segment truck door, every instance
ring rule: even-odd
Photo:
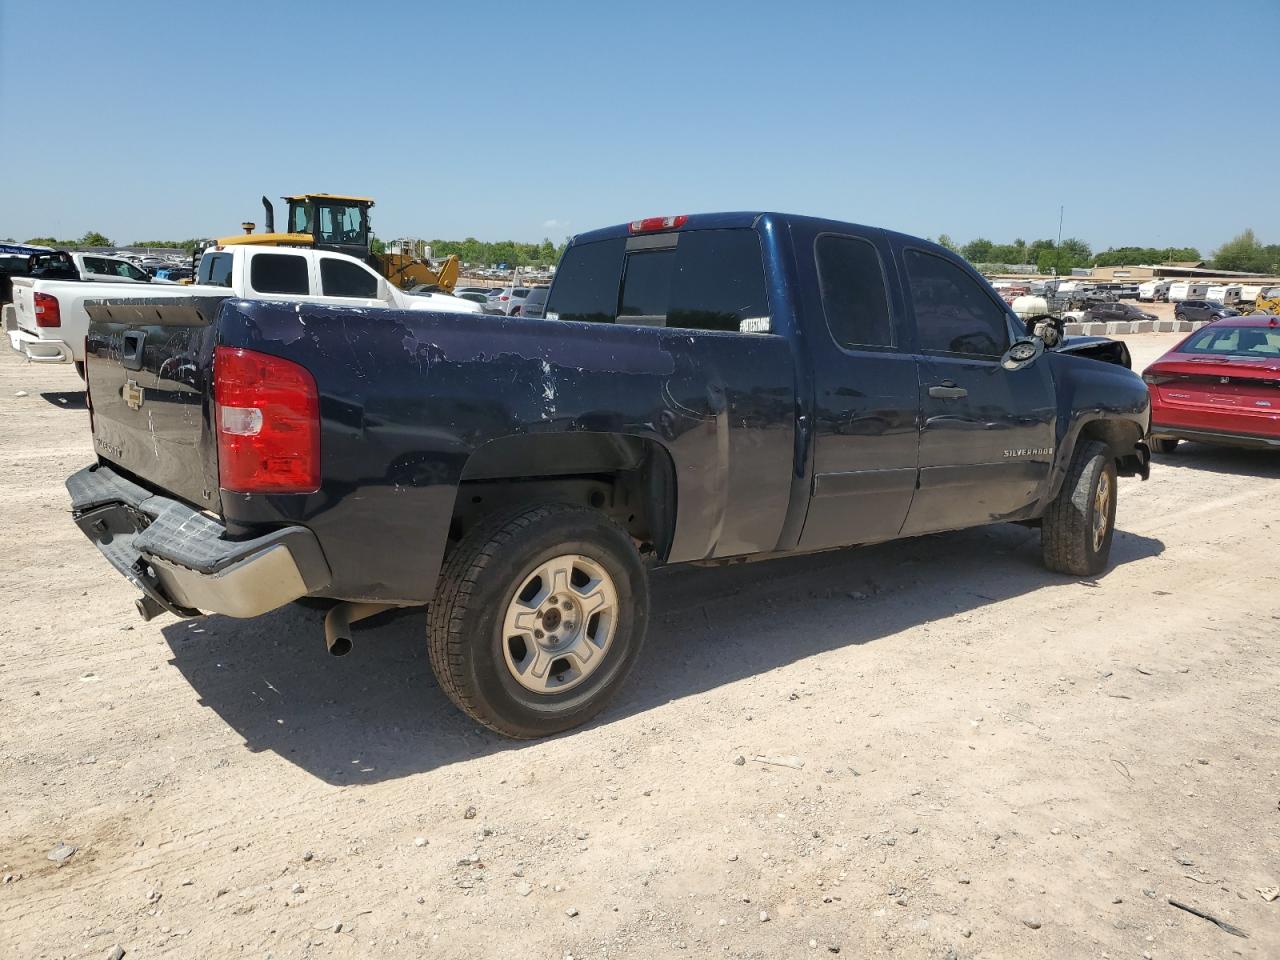
[[[814,383],[813,432],[814,462],[811,498],[799,544],[804,549],[873,542],[898,536],[917,485],[919,386],[916,361],[904,331],[901,301],[891,296],[887,276],[892,254],[879,231],[858,232],[842,228],[840,233],[820,233],[809,243],[797,239],[797,265],[804,297],[804,315]]]
[[[1056,403],[1049,363],[1033,363],[1015,372],[1004,369],[999,360],[1010,344],[1010,315],[994,293],[962,264],[932,251],[908,247],[899,250],[913,313],[920,359],[922,421],[919,484],[903,532],[910,535],[1025,517],[1025,510],[1037,502],[1048,479],[1054,455]]]

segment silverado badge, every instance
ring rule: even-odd
[[[139,386],[135,380],[128,379],[122,389],[122,396],[128,407],[136,411],[140,409],[144,401],[144,390]]]

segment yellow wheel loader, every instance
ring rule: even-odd
[[[316,193],[283,197],[288,205],[286,232],[275,232],[274,207],[266,197],[262,197],[265,214],[264,233],[254,233],[257,224],[247,221],[242,224],[243,234],[215,239],[217,246],[245,244],[310,247],[348,254],[363,260],[401,290],[423,285],[450,294],[457,283],[460,263],[454,254],[435,262],[421,255],[414,242],[398,241],[394,251],[374,253],[368,213],[374,205],[373,198]]]

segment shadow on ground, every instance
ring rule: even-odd
[[[1064,580],[1040,566],[1038,530],[1004,525],[798,557],[713,568],[679,567],[655,575],[648,645],[636,670],[617,699],[596,722],[605,724],[667,702],[694,695],[831,649],[867,643],[923,623],[942,620]],[[217,616],[168,625],[162,630],[173,651],[172,663],[185,675],[203,705],[217,712],[256,751],[271,750],[327,782],[339,784],[378,782],[440,767],[492,752],[521,749],[523,745],[491,734],[459,713],[441,693],[431,673],[425,647],[426,616],[421,610],[403,611],[357,629],[354,651],[344,658],[331,658],[324,649],[321,613],[292,606],[248,622]],[[1121,565],[1160,554],[1160,541],[1116,531],[1112,565]]]
[[[1240,476],[1280,479],[1280,449],[1262,449],[1233,447],[1182,441],[1176,448],[1174,453],[1158,455],[1154,458],[1153,469],[1191,469]]]
[[[41,398],[54,406],[67,409],[82,410],[87,409],[86,395],[82,389],[74,391],[53,391],[40,393]]]

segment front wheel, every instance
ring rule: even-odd
[[[1113,536],[1117,493],[1117,474],[1114,460],[1105,444],[1090,440],[1077,447],[1061,489],[1042,518],[1042,554],[1045,565],[1051,570],[1077,576],[1095,576],[1107,565]]]
[[[549,735],[583,724],[602,709],[638,660],[647,627],[648,589],[646,573],[632,538],[600,512],[568,504],[546,503],[489,518],[467,534],[448,558],[430,609],[428,644],[432,667],[447,697],[473,719],[508,737],[526,739]]]

